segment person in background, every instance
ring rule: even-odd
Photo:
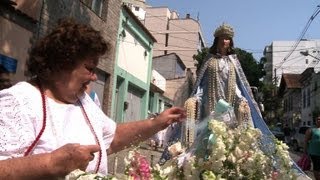
[[[51,179],[64,177],[72,171],[76,169],[84,170],[88,172],[99,173],[106,175],[108,173],[107,160],[108,155],[114,153],[139,142],[146,140],[159,131],[174,123],[182,121],[186,116],[183,108],[173,107],[162,112],[152,120],[148,119],[117,124],[103,113],[101,109],[95,104],[85,92],[87,85],[92,81],[98,80],[94,70],[98,64],[100,57],[108,52],[110,47],[98,31],[87,25],[78,23],[71,19],[66,19],[59,22],[57,26],[47,35],[38,41],[32,49],[27,64],[27,69],[31,80],[20,82],[9,88],[0,91],[0,173],[0,179]]]
[[[314,176],[316,180],[320,180],[320,115],[318,115],[315,120],[315,126],[314,128],[310,128],[306,131],[305,135],[304,148],[304,152],[305,154],[309,154],[312,161],[313,166],[313,170]]]
[[[291,128],[287,125],[289,124],[285,124],[285,128],[284,126],[283,131],[285,138],[285,143],[288,144],[290,143],[291,133]]]
[[[91,84],[88,84],[86,88],[86,92],[95,103],[99,108],[101,108],[101,104],[99,98],[97,94],[93,89],[92,91]]]

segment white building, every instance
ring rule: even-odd
[[[316,58],[320,57],[320,40],[303,40],[299,42],[299,43],[292,52],[293,46],[298,42],[294,41],[273,41],[270,45],[265,47],[264,51],[264,55],[266,58],[266,62],[265,66],[266,76],[264,80],[265,82],[270,84],[274,82],[279,86],[280,80],[283,73],[296,74],[301,74],[306,68],[311,67],[315,67],[317,70],[319,60]],[[304,55],[299,52],[306,52]]]

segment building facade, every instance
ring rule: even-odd
[[[179,15],[177,11],[172,11],[167,7],[152,7],[146,4],[144,0],[123,0],[129,7],[132,11],[141,21],[147,28],[156,39],[157,41],[154,46],[153,56],[159,56],[168,54],[172,53],[176,53],[182,60],[187,68],[191,70],[195,75],[196,68],[195,64],[196,62],[192,57],[199,52],[196,50],[200,50],[206,46],[201,27],[200,23],[196,18],[192,18],[190,14],[187,14],[183,17]]]
[[[287,124],[290,128],[299,126],[299,125],[301,121],[301,91],[300,74],[288,74],[284,73],[281,78],[279,90],[279,94],[282,98],[283,106],[283,115],[280,120],[280,121],[283,125]]]
[[[307,125],[314,125],[314,120],[316,116],[320,115],[320,88],[319,90],[320,82],[320,73],[314,71],[314,68],[307,68],[301,75],[300,81],[302,86],[301,89],[301,96],[300,94],[301,100],[301,121],[300,126]]]
[[[170,99],[172,99],[174,105],[178,106],[183,107],[185,102],[189,96],[192,90],[192,87],[194,80],[192,72],[188,69],[186,67],[181,58],[175,53],[171,53],[166,55],[157,56],[153,58],[153,68],[163,76],[166,80],[166,88],[164,94],[164,95]]]
[[[152,74],[152,50],[155,39],[136,17],[126,5],[122,6],[120,17],[116,51],[116,61],[114,74],[115,76],[113,80],[115,85],[113,100],[113,115],[115,122],[126,122],[146,118],[148,114],[149,91]]]
[[[195,60],[193,59],[193,55],[196,55],[201,49],[205,47],[205,42],[199,21],[191,17],[190,14],[186,14],[182,19],[176,11],[171,11],[166,7],[146,7],[146,14],[145,18],[143,22],[150,32],[154,35],[157,40],[154,49],[154,56],[166,55],[174,52],[179,56],[187,68],[191,70],[194,74],[196,71]]]
[[[296,42],[294,41],[273,41],[270,45],[265,47],[264,51],[264,55],[266,59],[265,67],[266,75],[264,82],[268,84],[275,83],[278,87],[280,83],[281,75],[284,73],[296,74],[300,74],[307,68],[315,65],[319,60],[313,57],[317,57],[320,56],[320,40],[301,40],[292,52],[292,49]],[[300,53],[303,52],[308,52],[309,55],[306,56]]]
[[[17,82],[22,80],[26,80],[25,71],[25,63],[31,46],[35,39],[37,28],[37,23],[39,19],[43,2],[40,0],[31,1],[23,0],[18,1],[1,1],[0,6],[0,25],[1,29],[0,34],[0,64],[3,71],[1,74],[5,76],[13,85]]]
[[[80,22],[88,24],[100,31],[102,35],[111,45],[111,50],[101,58],[98,67],[97,76],[98,74],[98,81],[94,82],[92,89],[96,91],[101,102],[103,111],[108,115],[111,115],[112,97],[114,64],[117,33],[118,33],[120,8],[122,3],[116,0],[110,0],[106,1],[100,0],[82,0],[78,1],[68,0],[58,0],[54,1],[46,0],[36,0],[34,1],[20,0],[15,5],[1,4],[2,13],[0,17],[1,30],[0,53],[6,56],[17,60],[17,64],[16,71],[12,78],[13,83],[23,80],[26,80],[25,71],[25,63],[28,56],[28,52],[35,41],[49,32],[59,19],[64,18],[72,18]]]

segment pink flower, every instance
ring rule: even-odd
[[[131,167],[128,168],[128,173],[129,177],[133,178],[133,180],[147,180],[151,179],[151,171],[150,166],[145,156],[143,156],[139,153],[136,151],[134,151],[133,157],[129,160],[131,161],[129,164]]]

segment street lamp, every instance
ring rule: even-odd
[[[310,56],[319,61],[320,61],[320,59],[318,57],[314,56],[311,54],[309,54],[308,50],[304,51],[300,51],[300,55],[301,54],[304,56]]]

